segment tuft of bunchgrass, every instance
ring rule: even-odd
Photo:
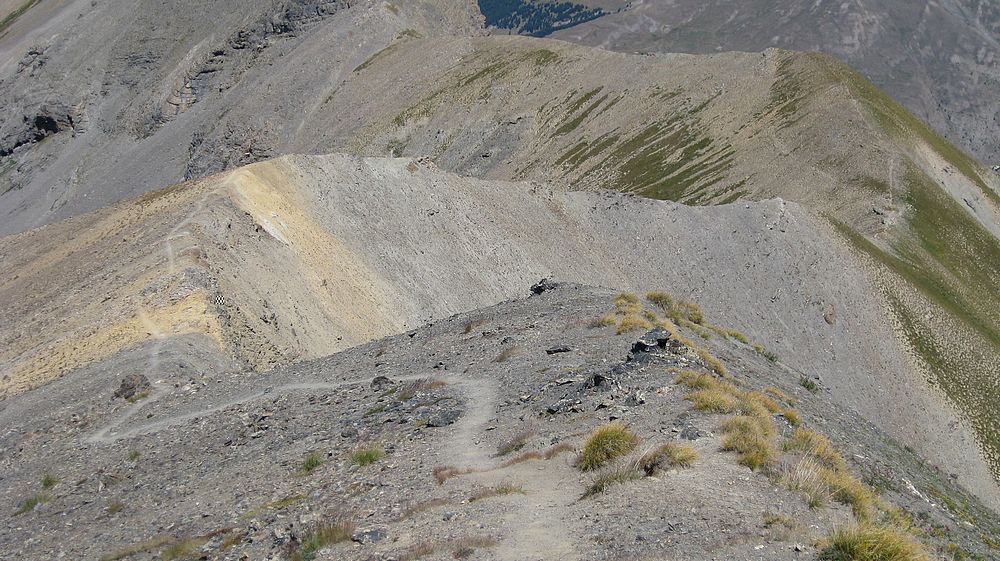
[[[330,545],[350,540],[356,526],[348,521],[336,521],[334,522],[326,522],[318,524],[309,530],[302,538],[299,546],[290,556],[291,561],[312,561],[320,550]]]
[[[698,304],[688,301],[681,301],[678,305],[684,317],[689,321],[695,324],[702,324],[704,320],[704,315],[702,310]]]
[[[615,307],[619,314],[628,315],[633,314],[637,314],[642,310],[642,306],[639,297],[633,293],[622,292],[617,295],[614,300]]]
[[[795,401],[789,394],[783,390],[775,386],[771,386],[764,389],[763,391],[767,394],[784,402],[790,406],[795,406]]]
[[[781,414],[792,427],[799,427],[802,423],[802,419],[800,414],[796,410],[789,408],[783,410]]]
[[[692,390],[701,390],[710,389],[718,387],[718,382],[713,376],[706,373],[690,370],[681,370],[675,379],[675,384],[683,385]]]
[[[196,538],[184,538],[176,540],[163,549],[160,555],[161,561],[174,561],[185,560],[193,558],[198,551],[209,539],[201,536]]]
[[[473,502],[489,498],[500,496],[504,496],[516,494],[526,494],[523,486],[509,482],[505,482],[493,487],[487,487],[478,489],[469,497],[469,502]]]
[[[638,463],[639,468],[648,476],[654,476],[657,472],[676,467],[681,468],[690,468],[699,458],[697,451],[689,445],[677,443],[668,443],[653,450],[642,456]]]
[[[614,459],[627,455],[635,449],[640,439],[621,422],[613,422],[597,428],[590,435],[584,444],[580,454],[579,463],[580,470],[589,471],[598,469]]]
[[[52,474],[45,474],[41,480],[41,485],[43,489],[47,490],[52,488],[59,483],[60,480]]]
[[[597,476],[591,484],[587,486],[584,493],[580,498],[585,499],[605,492],[610,488],[616,485],[640,479],[641,475],[632,464],[626,466],[622,466],[605,472]]]
[[[737,416],[726,420],[721,427],[724,434],[721,442],[723,450],[737,452],[739,463],[755,471],[772,466],[777,461],[778,453],[772,437],[776,431],[773,421],[768,417]]]
[[[621,319],[618,325],[616,334],[620,334],[642,330],[647,330],[652,328],[652,323],[643,317],[635,313],[626,313]]]
[[[51,497],[45,493],[38,493],[22,501],[15,512],[15,515],[20,515],[35,510],[38,506],[51,500]]]
[[[729,392],[718,388],[699,390],[687,395],[684,399],[692,402],[696,410],[701,411],[719,413],[730,413],[736,411],[739,405],[738,399]]]
[[[536,432],[532,430],[526,430],[516,434],[509,440],[503,443],[498,446],[497,455],[502,457],[514,452],[521,450],[532,438],[536,436]]]
[[[597,318],[596,318],[589,323],[589,326],[593,328],[608,327],[616,325],[617,321],[616,317],[612,314],[605,314]]]
[[[675,303],[673,297],[668,293],[664,291],[651,291],[646,294],[646,299],[665,313],[667,313],[673,308]]]
[[[799,451],[813,457],[822,465],[831,469],[839,471],[846,470],[847,465],[845,460],[826,436],[814,430],[800,427],[795,430],[791,438],[785,441],[783,447],[785,451]]]
[[[304,474],[308,474],[312,472],[324,463],[324,459],[322,454],[314,452],[307,455],[300,468],[300,473]]]
[[[384,458],[386,454],[382,445],[377,443],[363,444],[351,452],[351,461],[355,466],[363,467],[374,463]]]
[[[930,561],[931,557],[920,543],[911,536],[895,528],[866,524],[862,524],[837,528],[828,539],[818,558],[823,561]]]

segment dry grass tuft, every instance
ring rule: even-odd
[[[504,482],[496,486],[477,489],[469,498],[469,502],[473,502],[489,498],[500,496],[505,496],[515,494],[526,494],[523,486],[514,484],[509,482]]]
[[[774,386],[769,386],[762,391],[767,394],[784,402],[790,406],[794,406],[795,402],[793,398],[786,392]]]
[[[511,453],[521,450],[527,443],[529,441],[536,436],[536,432],[532,430],[525,430],[515,435],[509,440],[503,443],[498,446],[497,456],[505,456]]]
[[[661,327],[667,331],[673,339],[680,339],[678,328],[670,319],[664,318],[660,318],[654,322],[654,326]]]
[[[795,519],[788,516],[770,511],[765,511],[762,515],[762,519],[765,526],[768,527],[780,526],[789,529],[794,529],[798,525]]]
[[[624,315],[637,314],[642,310],[642,306],[639,297],[633,293],[622,292],[617,295],[614,300],[614,305],[618,313]]]
[[[681,301],[677,305],[682,315],[689,321],[696,324],[702,324],[704,320],[704,313],[698,304],[690,301]]]
[[[593,328],[608,327],[616,325],[617,321],[616,317],[612,314],[605,314],[597,318],[596,318],[589,323],[589,327]]]
[[[776,432],[773,421],[769,418],[753,416],[738,416],[726,420],[721,427],[724,433],[721,443],[723,450],[736,452],[738,456],[738,462],[754,470],[770,467],[777,461],[778,452],[773,441],[773,436]]]
[[[400,521],[408,519],[418,514],[437,508],[449,505],[453,503],[452,499],[444,498],[436,498],[414,503],[407,507],[400,515],[397,521]]]
[[[694,348],[695,352],[708,368],[717,374],[724,377],[729,375],[728,370],[722,362],[722,361],[703,348],[691,344],[687,346]]]
[[[461,468],[454,466],[439,466],[432,469],[432,474],[440,485],[449,479],[453,477],[476,472],[476,468]]]
[[[403,385],[396,393],[397,400],[406,402],[416,396],[417,394],[426,392],[446,386],[448,383],[443,380],[427,378],[414,380]]]
[[[550,460],[565,452],[571,452],[575,451],[575,447],[568,443],[558,443],[545,450],[543,456],[545,460]]]
[[[911,536],[897,529],[869,524],[861,524],[839,528],[829,537],[827,545],[820,554],[819,559],[826,561],[930,561],[931,557],[920,543]]]
[[[641,330],[647,330],[652,328],[652,323],[646,319],[635,313],[627,313],[620,320],[616,333],[621,334]]]
[[[583,471],[591,471],[601,467],[610,461],[628,454],[633,451],[638,444],[639,438],[623,424],[619,422],[613,422],[596,428],[588,438],[584,445],[580,455],[579,466]]]
[[[658,472],[675,467],[684,468],[690,468],[699,458],[698,453],[691,446],[678,443],[667,443],[642,456],[638,463],[639,468],[648,476],[654,475]]]
[[[801,425],[802,421],[800,414],[796,410],[788,408],[782,411],[782,415],[792,427],[798,427]]]
[[[781,409],[777,402],[762,393],[754,391],[744,392],[741,396],[741,406],[744,410],[746,414],[760,414],[762,410],[764,415],[768,415],[778,413]]]
[[[699,390],[687,395],[684,399],[692,402],[696,410],[709,412],[722,413],[730,413],[736,411],[739,405],[738,399],[729,392],[723,389],[717,388]]]
[[[805,497],[809,508],[818,508],[824,506],[830,499],[830,491],[823,479],[822,473],[824,468],[810,458],[806,457],[801,459],[793,466],[784,469],[778,479],[786,487],[791,490],[801,492]]]
[[[824,469],[820,472],[825,484],[831,489],[833,499],[852,508],[853,513],[857,519],[864,521],[872,519],[876,512],[877,498],[873,491],[847,471],[837,471],[830,469]]]
[[[668,313],[674,307],[675,303],[673,297],[668,293],[664,291],[651,291],[646,294],[646,299],[665,313]]]
[[[493,547],[498,543],[494,538],[487,536],[467,536],[448,540],[421,542],[410,547],[396,558],[400,561],[412,561],[419,558],[449,550],[455,556],[462,558],[470,556],[475,549]]]
[[[810,507],[815,508],[823,505],[831,499],[851,507],[852,511],[857,519],[864,521],[870,520],[875,516],[879,502],[877,497],[873,491],[849,472],[845,467],[835,469],[815,455],[806,455],[795,465],[783,472],[779,479],[787,488],[804,493]]]
[[[675,384],[685,385],[688,388],[694,390],[700,390],[716,388],[719,386],[719,382],[712,376],[708,374],[692,370],[681,370],[675,379]]]
[[[848,468],[845,460],[826,436],[816,431],[805,428],[797,428],[790,439],[785,441],[783,448],[787,451],[800,451],[816,459],[820,464],[834,470],[843,471]]]
[[[601,474],[587,487],[584,493],[581,497],[583,499],[606,492],[611,487],[623,483],[640,479],[641,475],[633,465],[619,467]]]
[[[494,363],[502,363],[513,357],[519,353],[520,349],[518,345],[512,345],[505,349],[496,357],[493,360]]]

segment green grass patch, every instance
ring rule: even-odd
[[[351,462],[355,465],[361,467],[370,465],[382,459],[386,456],[385,450],[381,444],[374,443],[358,446],[351,454]]]
[[[49,502],[51,498],[47,493],[38,493],[20,502],[15,512],[15,515],[20,515],[32,511],[40,505]]]
[[[40,2],[40,0],[27,0],[4,17],[0,22],[0,38],[7,32],[8,28],[12,25],[25,13]]]
[[[324,463],[324,459],[323,455],[317,452],[314,452],[307,455],[305,459],[304,459],[300,468],[300,473],[305,474],[311,473]]]
[[[310,529],[301,539],[299,547],[293,551],[290,557],[290,561],[311,561],[315,559],[318,552],[325,547],[350,540],[355,528],[353,523],[346,521],[339,521],[331,523],[321,523]]]

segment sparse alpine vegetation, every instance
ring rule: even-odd
[[[351,452],[351,462],[358,467],[362,467],[370,465],[384,458],[386,454],[384,447],[381,444],[375,443],[361,445]]]
[[[673,468],[691,468],[699,458],[697,451],[689,445],[677,443],[667,443],[643,455],[638,462],[639,466],[647,476],[652,476],[659,472]]]
[[[639,438],[622,423],[615,422],[599,427],[592,432],[584,444],[580,456],[578,464],[583,471],[592,471],[600,468],[611,461],[626,455],[633,451],[638,444]]]
[[[821,561],[930,561],[931,557],[920,543],[911,536],[897,529],[869,524],[862,524],[843,527],[834,531],[820,555]]]
[[[291,551],[289,557],[290,561],[312,561],[320,550],[330,545],[350,540],[356,526],[352,522],[344,520],[320,523],[311,528],[301,539],[299,546]]]

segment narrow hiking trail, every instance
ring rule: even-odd
[[[84,439],[88,443],[108,443],[132,437],[149,434],[195,419],[216,413],[235,406],[251,402],[266,397],[272,397],[288,393],[321,390],[329,390],[362,384],[371,383],[371,378],[338,382],[312,382],[292,383],[275,386],[268,386],[262,389],[242,394],[213,405],[191,411],[174,413],[155,421],[137,425],[119,432],[113,432],[145,408],[164,397],[167,391],[157,386],[149,397],[131,406],[117,419]],[[396,381],[403,382],[426,378],[426,376],[410,375],[395,378]]]
[[[457,467],[478,470],[457,479],[467,479],[476,486],[490,488],[507,482],[523,486],[525,494],[509,495],[503,499],[511,506],[502,513],[502,522],[485,522],[487,529],[504,528],[506,536],[496,547],[497,558],[503,561],[532,561],[546,559],[574,560],[580,557],[574,546],[573,532],[565,516],[568,506],[580,497],[577,475],[564,456],[557,456],[549,460],[533,460],[506,467],[497,467],[502,461],[496,458],[494,448],[484,446],[485,434],[491,421],[498,421],[498,386],[495,380],[464,379],[456,384],[467,400],[465,413],[455,425],[453,437],[446,440],[443,457],[451,458]]]
[[[574,545],[573,533],[566,517],[567,507],[579,498],[579,476],[564,455],[548,460],[533,460],[506,467],[495,456],[495,449],[485,442],[489,426],[498,422],[499,387],[495,380],[454,376],[440,377],[449,384],[465,401],[465,412],[451,428],[451,433],[441,440],[441,456],[458,467],[471,469],[472,473],[455,478],[465,485],[492,487],[509,482],[521,485],[526,493],[507,496],[505,508],[499,510],[497,519],[483,521],[484,527],[491,530],[503,529],[504,537],[495,550],[498,559],[505,561],[528,561],[546,559],[580,559]],[[114,420],[82,439],[88,444],[105,444],[151,434],[257,400],[295,392],[324,391],[370,383],[371,378],[331,382],[301,382],[262,387],[193,407],[190,401],[172,405],[174,410],[153,421],[127,424],[155,404],[169,397],[171,388],[155,384],[149,397],[128,407]],[[410,382],[427,376],[412,375],[393,378],[398,382]]]

